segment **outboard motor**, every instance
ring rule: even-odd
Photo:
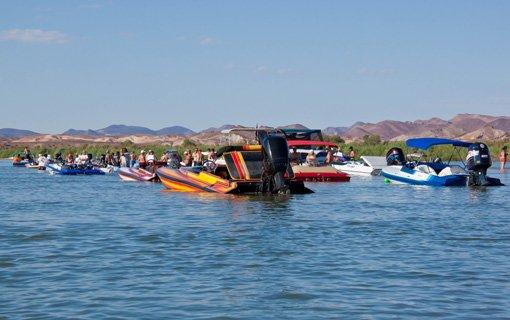
[[[468,152],[466,160],[466,168],[469,174],[468,181],[468,186],[481,186],[502,185],[499,179],[487,177],[487,170],[492,164],[491,156],[487,144],[477,142],[472,144],[468,148]]]
[[[284,175],[286,172],[289,165],[289,150],[287,142],[284,136],[274,135],[269,134],[264,136],[261,143],[264,154],[264,164],[263,175],[268,178],[269,190],[274,193],[288,193],[288,187],[285,182]]]
[[[406,159],[403,150],[400,148],[394,147],[389,150],[386,155],[387,164],[388,166],[395,165],[403,165],[406,163]]]

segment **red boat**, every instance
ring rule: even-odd
[[[329,165],[324,165],[324,160],[326,156],[328,148],[338,148],[336,144],[330,142],[313,140],[287,140],[291,155],[294,151],[298,153],[298,160],[292,164],[292,169],[295,175],[295,179],[299,181],[330,182],[345,182],[350,181],[350,176],[346,173],[337,170],[333,167]],[[316,165],[310,165],[306,163],[306,157],[312,150],[316,158]]]

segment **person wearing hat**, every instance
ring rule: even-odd
[[[501,150],[499,155],[500,167],[500,172],[504,172],[505,170],[505,166],[508,159],[508,157],[507,146],[505,145]]]
[[[146,165],[146,157],[145,152],[146,151],[142,150],[141,149],[140,154],[138,158],[138,163],[140,168],[144,168]]]

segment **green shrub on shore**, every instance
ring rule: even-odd
[[[194,141],[190,140],[181,146],[177,147],[173,147],[165,145],[156,145],[152,144],[146,145],[136,145],[129,141],[120,145],[89,145],[87,144],[79,146],[52,146],[46,147],[36,146],[30,147],[32,154],[36,155],[40,153],[53,155],[60,153],[65,156],[67,153],[71,152],[75,155],[84,151],[97,156],[104,154],[108,151],[112,152],[119,151],[122,147],[126,147],[130,151],[134,152],[138,154],[142,149],[146,151],[153,150],[159,158],[167,149],[175,150],[181,154],[188,149],[193,149],[197,147],[203,151],[209,148],[214,148],[218,149],[219,146],[213,146],[200,144]],[[406,154],[416,152],[416,150],[406,147],[404,142],[393,142],[381,141],[376,137],[368,137],[363,141],[350,143],[346,143],[343,139],[333,136],[324,136],[325,140],[336,143],[345,154],[351,145],[358,155],[384,156],[391,147],[399,147],[403,149]],[[452,148],[449,146],[437,146],[423,152],[428,157],[439,157],[447,161],[452,155]],[[510,141],[500,141],[486,142],[490,149],[493,157],[497,157],[498,153],[504,145],[510,145]],[[23,147],[0,148],[0,158],[8,158],[23,152]],[[465,150],[460,149],[460,152],[453,154],[452,160],[461,160],[467,155]]]

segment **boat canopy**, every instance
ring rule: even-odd
[[[439,145],[452,145],[458,147],[469,147],[472,143],[442,138],[416,138],[414,139],[410,139],[405,142],[408,147],[412,147],[426,150],[432,146]]]
[[[322,135],[322,131],[319,129],[308,129],[286,128],[279,128],[279,130],[283,132],[288,140],[303,140],[322,141],[324,140]]]

